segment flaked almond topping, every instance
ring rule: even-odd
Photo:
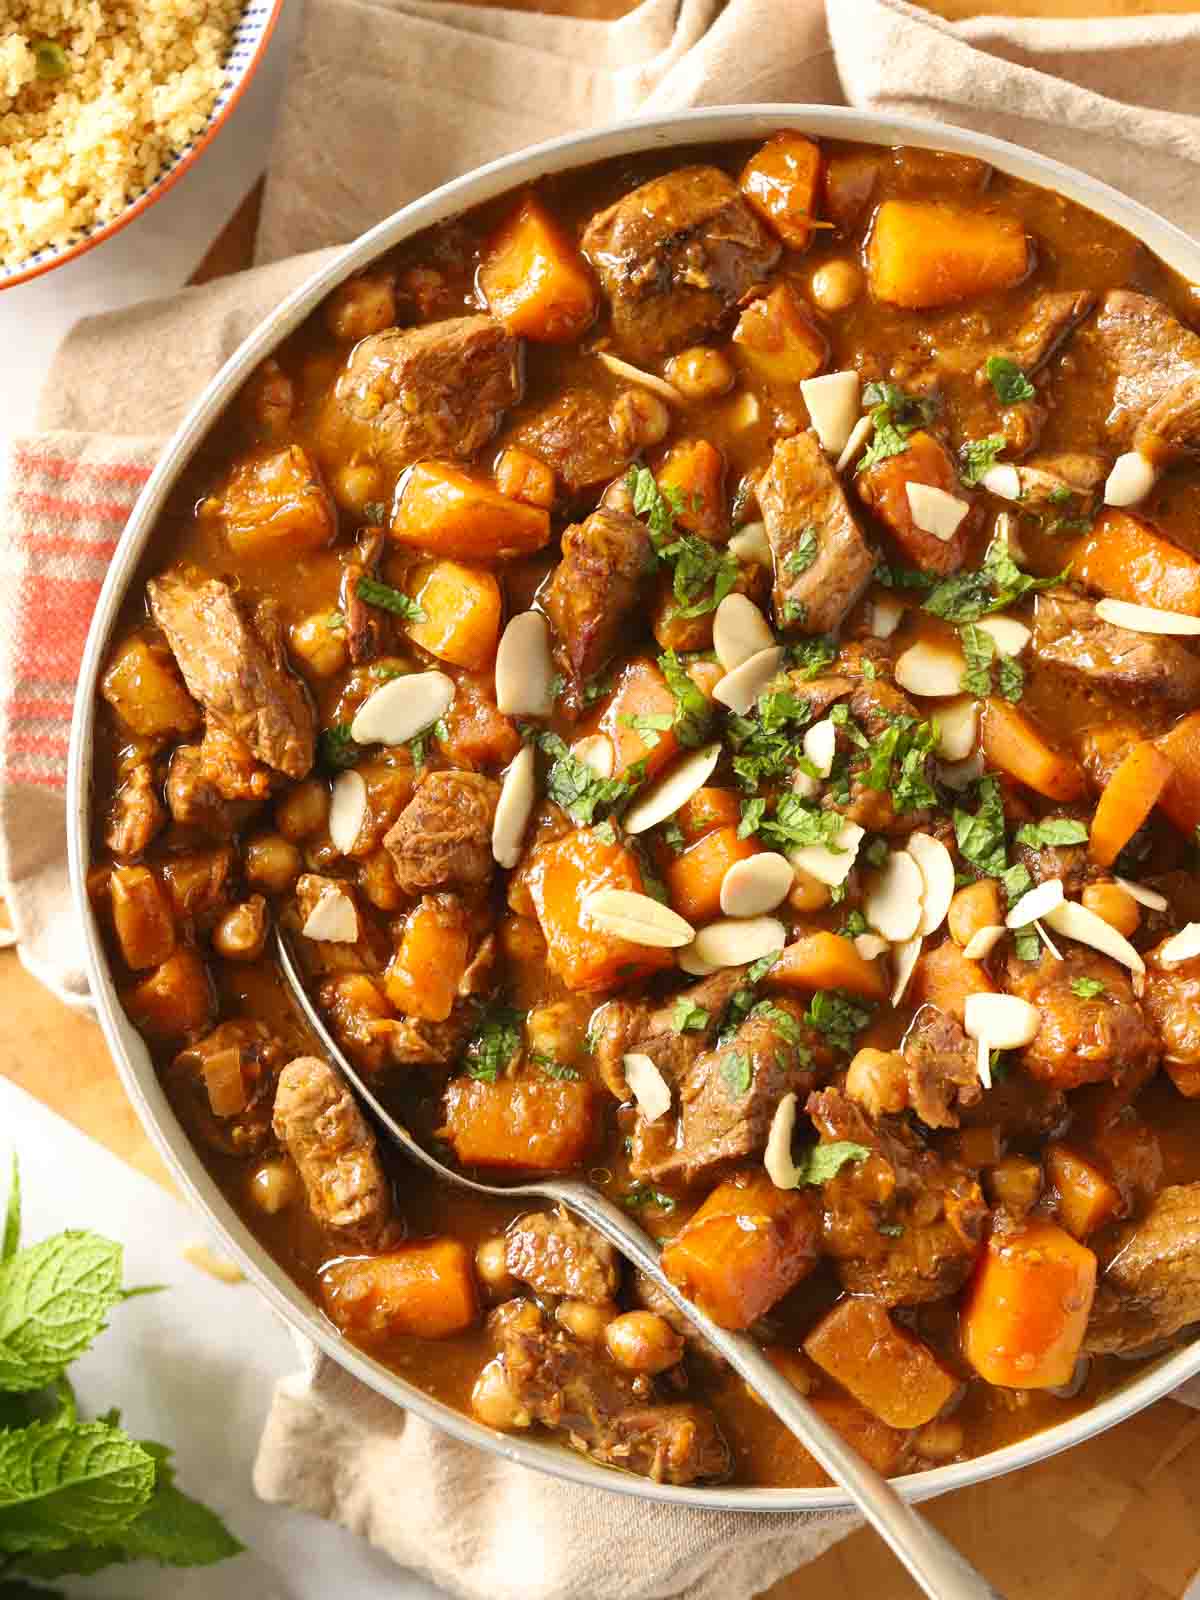
[[[1021,1048],[1033,1042],[1039,1030],[1041,1018],[1037,1008],[1020,997],[1005,994],[978,993],[967,996],[964,1007],[964,1031],[979,1043],[978,1075],[985,1087],[991,1087],[990,1062],[990,1051]]]
[[[804,734],[803,743],[804,756],[814,767],[821,778],[827,778],[831,773],[836,753],[837,728],[831,719],[826,718],[812,725]]]
[[[1164,965],[1175,965],[1192,959],[1200,953],[1200,923],[1190,922],[1184,928],[1164,942],[1157,951],[1157,961]]]
[[[965,760],[976,747],[979,729],[979,704],[972,696],[961,696],[944,702],[937,710],[938,741],[937,752],[945,761],[954,762]]]
[[[516,615],[508,623],[500,640],[495,661],[496,706],[503,715],[548,717],[553,709],[553,683],[555,672],[551,649],[551,631],[549,621],[542,613],[530,610]]]
[[[1021,497],[1022,489],[1020,474],[1016,466],[1009,463],[998,463],[987,470],[979,480],[982,487],[990,493],[1000,498],[1010,501],[1016,501]]]
[[[900,1005],[912,976],[923,946],[923,936],[919,934],[895,946],[893,950],[894,984],[891,997],[891,1004],[896,1007]]]
[[[719,907],[727,917],[748,918],[772,911],[783,902],[793,885],[795,874],[790,862],[782,854],[764,851],[735,863],[727,870],[721,882]]]
[[[863,911],[869,925],[895,945],[913,938],[919,928],[922,912],[923,878],[916,862],[906,851],[891,851],[882,867],[871,875],[863,904]]]
[[[1200,636],[1200,618],[1179,612],[1163,610],[1104,597],[1096,603],[1095,614],[1108,623],[1137,632],[1154,635]]]
[[[678,967],[684,972],[691,976],[704,977],[710,976],[719,969],[711,963],[701,959],[696,953],[693,944],[678,950],[676,958]]]
[[[661,377],[649,373],[606,351],[596,351],[597,358],[614,374],[656,393],[675,407],[683,408],[685,404],[684,398],[678,389]]]
[[[890,948],[889,942],[876,934],[864,933],[855,936],[853,940],[856,951],[864,960],[871,961],[886,953]]]
[[[593,891],[584,897],[580,907],[581,921],[593,928],[644,946],[654,948],[681,948],[693,942],[694,930],[682,917],[652,897],[635,891],[605,888]]]
[[[1007,930],[1002,924],[992,924],[979,929],[975,932],[963,949],[964,958],[979,962],[989,956],[998,943],[1005,935]]]
[[[599,778],[606,780],[611,778],[615,767],[615,752],[611,741],[605,734],[594,734],[580,737],[571,747],[571,753],[579,761],[590,768]]]
[[[360,744],[382,744],[396,746],[406,743],[445,715],[455,697],[454,682],[444,673],[435,670],[409,674],[390,680],[374,690],[360,706],[352,721],[351,732],[353,739]]]
[[[504,776],[494,818],[492,837],[492,855],[501,867],[508,869],[516,867],[521,855],[523,839],[536,801],[536,762],[534,745],[525,744],[508,768]]]
[[[1061,879],[1053,878],[1042,882],[1022,896],[1007,913],[1006,924],[1009,929],[1019,929],[1043,917],[1063,902],[1065,896]]]
[[[721,678],[713,688],[713,698],[742,717],[748,714],[759,696],[780,671],[784,660],[785,652],[782,646],[772,646],[761,651]]]
[[[623,1056],[623,1067],[628,1088],[646,1122],[653,1122],[668,1112],[671,1105],[671,1089],[652,1059],[644,1053],[631,1053]]]
[[[782,923],[768,915],[742,919],[720,919],[709,924],[696,935],[693,948],[700,959],[719,969],[753,962],[782,949],[786,942],[786,931]]]
[[[1004,656],[1019,656],[1033,636],[1031,630],[1018,619],[1001,615],[979,618],[976,626],[989,635],[993,640],[999,653]]]
[[[873,413],[868,413],[859,419],[852,430],[835,464],[835,471],[840,474],[856,459],[865,446],[874,429]]]
[[[367,809],[367,791],[365,781],[357,771],[348,770],[339,774],[332,786],[328,823],[328,830],[331,842],[341,854],[346,855],[351,851],[358,837]]]
[[[1062,957],[1061,953],[1050,937],[1042,921],[1035,919],[1033,926],[1039,938],[1054,959],[1061,961]]]
[[[837,456],[846,446],[859,419],[861,380],[856,370],[845,370],[802,380],[799,386],[813,428],[823,449],[830,455]]]
[[[820,844],[800,847],[788,853],[788,860],[796,871],[806,873],[830,887],[835,887],[845,882],[855,862],[865,832],[857,823],[847,822],[833,840],[834,849]]]
[[[1109,924],[1089,909],[1075,902],[1064,901],[1047,913],[1042,919],[1055,932],[1096,949],[1138,974],[1145,973],[1145,963],[1131,944]]]
[[[945,542],[949,542],[970,510],[970,503],[959,498],[940,488],[908,480],[904,487],[915,527]]]
[[[312,941],[334,943],[356,943],[359,937],[359,922],[357,909],[349,894],[333,885],[323,889],[300,930],[304,937]]]
[[[774,645],[774,636],[760,608],[744,594],[731,593],[722,600],[716,610],[713,622],[713,647],[721,665],[728,674],[756,655]]]
[[[966,662],[961,650],[950,644],[938,644],[928,640],[920,640],[901,653],[895,664],[895,680],[898,685],[912,694],[923,697],[948,697],[960,695]]]
[[[873,636],[880,639],[890,638],[896,631],[902,620],[906,609],[904,603],[894,595],[887,594],[880,596],[869,603],[869,627]]]
[[[633,834],[642,833],[673,815],[706,783],[720,759],[721,745],[716,742],[687,753],[670,765],[626,811],[623,821],[625,832]]]
[[[1140,502],[1153,488],[1157,480],[1158,472],[1154,465],[1137,451],[1128,451],[1118,456],[1105,482],[1103,494],[1104,504],[1115,507],[1126,507]]]
[[[755,564],[768,568],[772,567],[772,557],[764,522],[756,521],[747,524],[729,539],[727,548],[740,562]]]
[[[916,861],[923,885],[921,921],[917,931],[923,936],[937,931],[945,920],[955,891],[955,869],[953,860],[947,848],[939,839],[918,831],[909,837],[906,847],[907,853]]]
[[[797,1110],[797,1095],[793,1092],[789,1092],[780,1099],[772,1119],[764,1155],[764,1166],[773,1185],[780,1190],[796,1189],[799,1184],[799,1173],[792,1156],[792,1142]]]
[[[1161,912],[1167,910],[1169,903],[1167,897],[1158,891],[1116,875],[1114,881],[1139,904],[1149,909]]]

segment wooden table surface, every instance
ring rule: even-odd
[[[1165,1400],[1103,1436],[1021,1474],[948,1495],[926,1508],[932,1518],[1011,1600],[1180,1600],[1200,1562],[1200,1414]],[[170,1179],[125,1098],[97,1027],[51,999],[8,952],[0,954],[0,1071],[133,1165],[169,1187]],[[915,1600],[919,1593],[873,1534],[863,1532],[849,1538],[771,1591],[771,1600],[839,1600],[868,1595],[878,1600]],[[1022,16],[1093,17],[1200,11],[1198,0],[937,0],[925,0],[928,9],[952,20],[999,11]],[[257,190],[248,197],[197,272],[198,281],[235,270],[249,263],[258,207]],[[635,0],[505,0],[511,8],[608,20],[627,13]]]

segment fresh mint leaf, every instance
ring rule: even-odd
[[[670,538],[676,516],[684,511],[682,493],[670,487],[665,491],[661,489],[652,472],[644,466],[630,468],[625,481],[627,489],[631,496],[635,515],[645,518],[652,537],[657,544]]]
[[[1086,977],[1079,977],[1070,979],[1070,987],[1073,994],[1082,999],[1094,999],[1106,993],[1106,986],[1103,981]]]
[[[1013,936],[1014,948],[1015,953],[1020,960],[1028,962],[1037,962],[1040,957],[1040,939],[1034,927],[1027,927],[1015,931]]]
[[[350,722],[342,722],[322,731],[318,741],[318,762],[324,769],[332,771],[342,771],[354,766],[363,756],[363,747],[352,738]]]
[[[858,1163],[868,1159],[872,1152],[869,1148],[855,1142],[842,1140],[825,1143],[818,1143],[807,1148],[796,1165],[797,1185],[819,1186],[834,1177],[850,1162]]]
[[[108,1312],[123,1298],[121,1286],[122,1247],[91,1232],[67,1231],[10,1256],[0,1268],[0,1390],[23,1392],[40,1388],[56,1380],[73,1360],[82,1355],[105,1327]]]
[[[1036,394],[1035,388],[1019,365],[1008,357],[992,356],[986,361],[986,373],[996,395],[1002,404],[1011,405],[1035,398]]]
[[[737,832],[739,839],[753,836],[761,825],[765,815],[767,802],[765,798],[754,797],[741,802],[741,819]]]
[[[672,1016],[672,1025],[676,1032],[683,1033],[689,1031],[702,1031],[709,1025],[710,1015],[705,1008],[695,1005],[686,994],[676,1000]]]
[[[363,504],[363,515],[368,525],[385,525],[389,521],[388,508],[385,503],[378,501],[369,501]]]
[[[77,1543],[105,1543],[131,1523],[149,1502],[157,1473],[153,1456],[116,1427],[103,1422],[77,1423],[66,1428],[52,1421],[0,1434],[0,1553],[15,1556],[65,1549]]]
[[[904,590],[927,590],[935,586],[937,579],[933,576],[917,569],[904,567],[888,563],[881,560],[876,563],[873,576],[884,588]]]
[[[671,820],[661,827],[661,840],[673,854],[678,855],[685,849],[686,842],[683,832],[677,821]]]
[[[792,576],[800,576],[810,568],[816,560],[819,552],[819,543],[816,528],[809,524],[802,530],[794,547],[784,556],[782,564],[784,572]]]
[[[1032,876],[1024,863],[1018,862],[1006,870],[1000,878],[1008,902],[1011,906],[1033,887]]]
[[[826,1036],[833,1047],[847,1054],[852,1052],[856,1035],[871,1021],[872,1013],[870,1008],[853,997],[836,990],[815,992],[803,1020]]]
[[[684,664],[675,651],[669,649],[658,658],[658,665],[675,699],[675,712],[668,724],[673,730],[680,746],[693,748],[703,744],[709,735],[712,718],[712,709],[707,699],[689,675]]]
[[[12,1161],[10,1186],[3,1233],[0,1239],[0,1264],[7,1262],[18,1251],[21,1227],[21,1194],[18,1159],[14,1151]]]
[[[661,741],[660,737],[662,732],[670,730],[674,722],[674,717],[668,713],[639,713],[622,715],[617,720],[622,724],[629,727],[638,734],[647,749],[656,748]]]
[[[1025,681],[1025,671],[1019,660],[1011,656],[1000,656],[996,669],[997,688],[1000,695],[1011,703],[1019,702],[1023,696]]]
[[[478,1081],[494,1083],[521,1047],[524,1014],[507,1006],[495,1006],[482,1017],[463,1054],[467,1075]]]
[[[960,808],[955,808],[953,815],[957,843],[961,855],[986,876],[1003,877],[1008,867],[1003,804],[998,780],[990,775],[978,780],[979,811],[973,815]]]
[[[863,390],[863,402],[871,411],[874,428],[870,443],[857,465],[856,472],[867,470],[879,461],[904,452],[908,447],[908,439],[912,432],[932,421],[937,411],[937,402],[927,397],[911,396],[898,386],[889,382],[872,382]]]
[[[924,609],[950,622],[961,623],[977,621],[981,617],[1004,609],[1026,594],[1055,586],[1064,580],[1069,569],[1046,579],[1037,579],[1023,572],[1011,557],[1006,538],[998,537],[991,542],[980,568],[955,574],[939,582],[924,602]]]
[[[805,680],[811,680],[821,675],[833,661],[837,653],[837,643],[828,635],[815,635],[790,646],[789,654],[792,664]]]
[[[1002,434],[993,434],[980,439],[967,441],[960,447],[960,479],[968,487],[977,485],[995,463],[998,456],[1008,445],[1008,439]]]
[[[580,1072],[574,1067],[564,1063],[545,1053],[535,1051],[530,1054],[530,1061],[546,1076],[559,1081],[578,1081],[581,1076]]]
[[[738,1051],[729,1051],[722,1058],[719,1065],[722,1078],[732,1098],[740,1098],[748,1092],[752,1081],[752,1066],[748,1056]]]
[[[845,820],[838,811],[820,809],[793,792],[780,797],[773,817],[764,817],[758,828],[759,835],[767,842],[782,851],[813,845],[821,845],[835,853],[845,853],[835,842],[845,825]]]
[[[551,758],[546,784],[547,796],[566,811],[578,824],[593,824],[599,811],[612,810],[627,800],[640,780],[637,763],[623,779],[601,779],[592,768],[575,756],[561,737],[547,729],[534,734],[535,743]]]
[[[358,579],[355,593],[364,603],[389,612],[411,622],[423,622],[427,620],[427,614],[419,604],[404,592],[370,577],[363,576]]]
[[[653,1209],[669,1215],[676,1209],[676,1202],[674,1198],[652,1187],[638,1184],[621,1197],[621,1204],[632,1210]]]
[[[992,664],[996,653],[995,641],[988,632],[974,623],[966,623],[960,630],[965,662],[965,666],[960,685],[962,692],[984,698],[991,693]]]
[[[1017,842],[1035,849],[1046,847],[1065,846],[1086,843],[1090,835],[1086,824],[1069,818],[1053,817],[1021,825],[1015,835]]]

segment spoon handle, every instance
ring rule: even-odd
[[[693,1323],[836,1482],[849,1491],[861,1511],[932,1600],[1003,1600],[1003,1596],[922,1516],[821,1417],[798,1388],[779,1371],[750,1337],[721,1328],[681,1293],[662,1271],[658,1249],[646,1233],[607,1199],[585,1184],[563,1181],[544,1184],[543,1191],[561,1200],[588,1222],[651,1279]]]

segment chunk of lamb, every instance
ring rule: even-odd
[[[654,552],[647,529],[637,518],[621,511],[599,508],[582,523],[569,526],[562,537],[562,557],[541,599],[556,634],[560,651],[576,680],[587,680],[604,668],[616,647],[628,617],[636,610]]]
[[[359,596],[358,587],[362,578],[375,578],[387,541],[384,528],[373,526],[363,530],[359,538],[354,558],[347,563],[342,577],[340,596],[350,662],[355,665],[371,662],[382,653],[388,622],[387,614],[378,607],[369,605]]]
[[[168,808],[174,821],[182,826],[196,827],[215,837],[228,838],[236,832],[270,794],[270,776],[266,768],[256,761],[247,746],[209,721],[202,741],[196,745],[180,745],[171,758],[165,789]]]
[[[779,440],[757,491],[773,559],[775,575],[773,602],[777,627],[812,634],[834,631],[871,581],[875,560],[857,525],[839,481],[813,433],[801,433]],[[813,535],[816,539],[816,557],[801,571],[790,570],[789,559],[803,546],[806,559]]]
[[[1162,635],[1141,633],[1106,622],[1097,615],[1094,602],[1069,585],[1038,594],[1035,609],[1032,647],[1037,660],[1119,696],[1155,697],[1172,704],[1192,705],[1200,698],[1200,659],[1178,640]]]
[[[151,612],[166,636],[191,695],[202,703],[212,722],[247,746],[258,760],[292,778],[301,780],[313,766],[315,743],[313,712],[300,681],[287,668],[282,628],[272,603],[261,603],[252,622],[246,617],[228,584],[216,579],[199,580],[179,570],[149,580],[147,591]]]
[[[1176,318],[1161,300],[1124,289],[1107,293],[1091,331],[1092,340],[1114,378],[1113,403],[1105,424],[1112,439],[1121,446],[1147,447],[1147,454],[1155,455],[1165,432],[1173,448],[1197,443],[1196,387],[1200,379],[1200,337]]]
[[[979,1081],[977,1048],[955,1019],[931,1005],[923,1005],[917,1013],[902,1043],[901,1052],[906,1064],[909,1106],[921,1122],[931,1128],[956,1127],[960,1124],[960,1110],[978,1104],[982,1097],[982,1087]]]
[[[855,1294],[871,1294],[889,1306],[919,1304],[953,1295],[971,1275],[988,1211],[979,1186],[968,1170],[927,1148],[916,1133],[899,1118],[884,1117],[873,1123],[842,1091],[827,1088],[809,1096],[806,1108],[823,1142],[851,1141],[869,1149],[869,1158],[847,1164],[823,1185],[823,1242],[846,1289]]]
[[[1039,296],[1017,329],[1007,349],[999,354],[1014,362],[1028,375],[1036,373],[1058,350],[1095,306],[1097,294],[1090,290],[1046,292]]]
[[[529,1420],[565,1432],[570,1445],[605,1465],[621,1467],[659,1482],[681,1485],[726,1477],[731,1467],[730,1454],[713,1414],[706,1406],[688,1402],[663,1403],[652,1380],[623,1372],[597,1350],[550,1326],[541,1310],[530,1301],[513,1300],[495,1309],[488,1325],[499,1352],[498,1359],[512,1396]]]
[[[332,1066],[314,1057],[297,1057],[280,1072],[272,1118],[275,1135],[294,1160],[305,1189],[309,1209],[317,1222],[355,1245],[369,1250],[383,1248],[391,1232],[392,1199],[390,1186],[380,1162],[376,1140],[343,1078]]]
[[[670,1084],[677,1083],[700,1055],[710,1048],[718,1032],[725,1009],[742,982],[745,966],[722,970],[680,992],[659,1007],[646,1000],[613,999],[596,1011],[590,1030],[593,1046],[593,1058],[601,1077],[613,1094],[623,1101],[630,1098],[623,1063],[625,1054],[641,1053],[649,1056]],[[693,1021],[701,1011],[707,1019],[702,1027],[680,1030],[674,1021],[680,1001],[686,1002]]]
[[[690,346],[723,321],[752,288],[762,283],[781,257],[781,245],[759,219],[729,177],[714,166],[684,167],[644,184],[592,218],[583,234],[582,247],[595,269],[611,308],[613,330],[618,346],[634,360],[648,360]]]
[[[1042,1017],[1037,1037],[1021,1053],[1022,1070],[1065,1091],[1089,1082],[1118,1081],[1137,1074],[1160,1055],[1158,1042],[1136,999],[1126,969],[1098,953],[1065,940],[1060,943],[1061,961],[1045,950],[1036,966],[1010,959],[1007,990],[1037,1007]],[[1071,986],[1084,978],[1103,985],[1093,997],[1080,996]]]
[[[863,781],[865,771],[870,765],[873,750],[899,719],[908,719],[911,726],[921,722],[922,718],[914,705],[900,689],[882,677],[872,678],[860,677],[855,680],[849,700],[851,718],[868,740],[870,748],[864,750],[839,729],[838,747],[849,759],[850,802],[839,806],[831,791],[823,803],[829,809],[840,809],[847,819],[870,831],[893,833],[907,833],[925,825],[931,815],[928,808],[915,807],[900,811],[891,790],[874,788]],[[927,755],[921,769],[927,781],[932,781],[934,764],[932,755]]]
[[[572,495],[612,480],[629,465],[637,451],[637,442],[631,438],[611,400],[594,388],[578,388],[565,391],[519,424],[507,436],[507,442],[526,450],[553,468],[559,482]]]
[[[1018,467],[1019,499],[1023,510],[1047,509],[1062,517],[1077,517],[1092,509],[1109,472],[1109,460],[1103,456],[1082,452],[1059,452],[1032,457]]]
[[[1169,1339],[1187,1325],[1200,1320],[1200,1183],[1167,1187],[1155,1196],[1145,1217],[1124,1227],[1117,1236],[1114,1252],[1100,1280],[1085,1337],[1085,1349],[1095,1353],[1128,1354],[1150,1344]]]
[[[1089,859],[1087,845],[1083,843],[1068,845],[1032,845],[1024,842],[1018,837],[1015,844],[1016,859],[1029,873],[1035,885],[1057,878],[1061,880],[1067,898],[1078,897],[1094,872]],[[1063,812],[1055,812],[1042,819],[1043,823],[1066,821],[1078,822],[1082,818]]]
[[[1149,1020],[1157,1030],[1162,1043],[1166,1068],[1179,1089],[1190,1098],[1200,1095],[1200,957],[1172,964],[1160,962],[1160,948],[1146,952],[1147,970],[1142,996],[1142,1005]]]
[[[555,1211],[533,1212],[519,1217],[510,1225],[505,1237],[506,1264],[510,1274],[533,1289],[537,1295],[560,1296],[601,1306],[615,1299],[620,1279],[620,1262],[615,1249],[591,1228],[574,1220],[562,1207]]]
[[[522,390],[521,343],[499,323],[486,315],[457,318],[404,330],[388,329],[363,339],[353,348],[317,420],[317,436],[323,458],[332,463],[354,453],[380,464],[388,473],[396,475],[425,455],[469,462],[497,431],[503,412],[519,400]]]
[[[494,868],[491,837],[500,786],[495,780],[479,774],[459,771],[441,771],[428,774],[418,786],[413,797],[382,841],[392,858],[396,879],[403,892],[414,894],[443,889],[470,890],[490,883]]]
[[[250,1019],[230,1019],[177,1054],[164,1076],[164,1088],[177,1114],[186,1127],[212,1149],[229,1156],[246,1157],[262,1153],[272,1138],[272,1106],[277,1076],[286,1054],[283,1045],[264,1024]]]
[[[167,813],[159,797],[152,764],[140,761],[131,771],[114,798],[105,833],[105,845],[121,858],[132,858],[141,854],[166,823]]]
[[[637,1179],[677,1178],[689,1184],[715,1181],[731,1163],[762,1154],[776,1110],[785,1093],[806,1096],[833,1061],[825,1038],[803,1022],[804,1008],[795,1001],[782,998],[756,1007],[724,1044],[700,1054],[679,1083],[680,1110],[673,1132],[666,1118],[649,1126],[654,1138],[635,1139],[631,1155],[631,1170]]]

